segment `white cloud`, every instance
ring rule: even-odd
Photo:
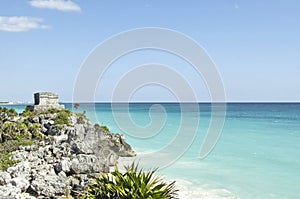
[[[28,31],[32,29],[47,29],[51,27],[46,25],[41,24],[43,21],[43,19],[39,18],[28,17],[24,16],[18,16],[8,17],[0,16],[0,30],[4,31],[13,32],[23,32]]]
[[[81,9],[78,4],[77,4],[70,0],[30,0],[29,2],[31,6],[39,8],[42,8],[55,9],[63,11],[75,11],[80,12],[81,10]]]

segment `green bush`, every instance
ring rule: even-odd
[[[32,134],[30,133],[30,129],[26,124],[26,123],[19,121],[14,122],[8,121],[7,121],[2,124],[1,123],[0,129],[1,143],[4,139],[4,134],[6,140],[10,140],[22,138],[32,138]]]
[[[34,115],[32,111],[31,111],[29,107],[24,108],[26,109],[21,113],[22,116],[27,117]]]
[[[73,113],[69,110],[63,109],[62,110],[56,109],[49,109],[45,111],[32,111],[28,108],[26,108],[22,114],[22,116],[27,117],[29,121],[30,120],[36,116],[43,114],[57,114],[57,116],[54,122],[54,124],[59,125],[65,125],[63,124],[69,125],[70,123],[69,118],[72,114]]]
[[[114,171],[109,174],[101,174],[100,177],[96,178],[93,183],[89,185],[89,186],[82,197],[82,199],[133,199],[168,199],[177,198],[175,187],[175,181],[169,184],[165,183],[162,179],[154,175],[157,170],[153,170],[146,172],[139,168],[134,163],[130,166],[125,167],[126,171],[124,174],[120,172],[117,167]]]
[[[29,126],[28,129],[30,133],[31,131],[32,138],[39,139],[43,140],[45,137],[45,136],[41,131],[41,125],[38,123],[32,123],[27,126]]]
[[[65,125],[70,125],[70,122],[69,117],[73,114],[68,110],[57,110],[57,112],[56,112],[58,115],[54,122],[54,124],[58,125],[62,125],[67,124]]]
[[[86,113],[76,113],[78,120],[77,118],[77,123],[80,124],[85,124],[88,120],[85,114]]]
[[[16,164],[18,161],[13,160],[9,157],[11,157],[11,152],[16,151],[19,147],[20,146],[29,146],[33,144],[33,141],[28,139],[22,138],[24,139],[8,140],[6,142],[0,143],[0,170],[6,170],[7,168],[12,166]]]
[[[18,115],[17,112],[13,109],[9,109],[4,107],[0,107],[0,122],[2,122],[2,123],[6,121],[11,119],[12,118],[17,116]]]
[[[6,154],[1,153],[0,156],[0,170],[5,170],[10,167],[16,164],[18,161],[10,159],[11,155],[10,153],[4,153]]]
[[[0,170],[5,170],[9,167],[17,163],[17,161],[11,159],[11,152],[15,151],[21,146],[26,146],[34,144],[34,140],[31,138],[37,138],[36,133],[33,137],[31,132],[37,133],[37,129],[35,124],[29,125],[28,121],[21,119],[16,120],[17,115],[18,116],[17,112],[12,109],[2,108],[0,106]],[[26,115],[31,117],[32,113],[29,113],[29,109],[24,111]]]
[[[34,141],[41,140],[45,138],[45,136],[42,132],[41,125],[38,123],[32,123],[32,119],[42,114],[56,114],[54,124],[61,125],[69,125],[69,117],[73,114],[68,110],[64,110],[50,109],[46,111],[32,111],[27,107],[22,114],[22,118],[16,119],[18,115],[17,112],[12,109],[2,108],[0,106],[0,170],[5,170],[9,167],[15,165],[16,161],[10,159],[11,155],[11,152],[15,151],[21,146],[26,146],[34,144]]]
[[[95,129],[100,130],[106,132],[110,132],[109,128],[106,126],[102,126],[98,124],[95,124],[94,127]]]

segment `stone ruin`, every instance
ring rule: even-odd
[[[11,120],[11,122],[21,122],[28,121],[28,126],[38,125],[37,131],[44,139],[35,142],[30,146],[21,146],[15,151],[11,153],[10,159],[16,161],[16,164],[10,167],[5,171],[0,171],[0,199],[31,199],[80,198],[80,192],[88,186],[93,180],[92,176],[96,177],[102,172],[109,172],[118,162],[118,157],[132,157],[136,155],[129,144],[125,141],[122,135],[112,133],[94,125],[85,117],[74,113],[68,118],[69,125],[54,124],[58,117],[57,113],[52,113],[37,112],[33,118],[28,118],[21,115]],[[35,104],[31,106],[33,110],[41,110],[52,108],[64,108],[64,106],[58,104],[58,95],[51,93],[35,93]]]
[[[50,109],[60,109],[60,110],[65,108],[64,105],[60,105],[58,102],[58,94],[49,92],[39,92],[34,94],[34,105],[30,106],[27,107],[29,107],[31,111],[44,111]]]

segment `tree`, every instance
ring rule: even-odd
[[[74,103],[74,105],[73,105],[76,110],[80,107],[80,103]]]

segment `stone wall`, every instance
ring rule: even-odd
[[[35,93],[34,96],[34,105],[47,105],[51,104],[56,105],[58,104],[58,94],[54,93],[46,92],[41,92],[39,93]]]
[[[34,105],[28,107],[33,111],[40,110],[45,111],[43,110],[54,109],[64,109],[64,105],[60,105],[58,102],[58,94],[49,92],[39,92],[34,94]]]

